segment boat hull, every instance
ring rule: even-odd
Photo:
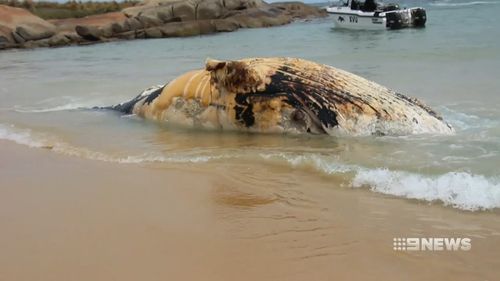
[[[385,16],[383,17],[366,16],[354,14],[338,13],[333,13],[333,12],[329,14],[331,14],[334,20],[335,27],[338,28],[350,29],[369,30],[383,30],[387,29]]]

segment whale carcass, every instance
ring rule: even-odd
[[[122,112],[174,125],[210,129],[273,133],[302,133],[340,135],[384,135],[433,134],[451,134],[454,130],[440,115],[417,99],[401,94],[354,74],[329,66],[297,58],[251,58],[231,61],[206,60],[205,69],[195,70],[184,74],[164,85],[149,88],[132,100],[112,107]]]

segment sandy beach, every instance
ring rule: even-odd
[[[226,171],[221,171],[209,164],[194,168],[189,165],[159,165],[116,164],[87,160],[61,155],[42,149],[32,149],[2,141],[0,147],[0,227],[2,231],[0,237],[0,280],[163,280],[167,277],[173,280],[329,280],[336,279],[367,280],[423,280],[494,280],[498,276],[500,235],[500,220],[497,212],[465,212],[420,202],[396,199],[362,190],[357,190],[333,185],[332,180],[318,175],[276,167],[271,170],[256,166]],[[441,252],[399,252],[392,249],[392,238],[407,235],[423,237],[472,237],[471,251]]]

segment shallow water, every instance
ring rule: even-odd
[[[89,159],[121,163],[147,163],[154,162],[181,163],[192,166],[208,164],[219,168],[241,167],[233,177],[244,179],[255,185],[270,186],[279,179],[261,179],[248,176],[253,167],[283,168],[291,172],[298,171],[316,174],[332,179],[332,187],[366,188],[381,193],[433,202],[466,210],[500,209],[500,113],[497,108],[500,103],[500,83],[498,79],[500,39],[496,34],[500,25],[496,19],[500,9],[500,1],[435,1],[428,4],[414,0],[411,4],[424,4],[428,12],[428,28],[385,32],[373,32],[333,30],[331,19],[296,23],[283,27],[241,30],[237,32],[190,38],[162,39],[111,43],[90,46],[26,51],[13,50],[0,53],[0,138],[35,147],[51,148],[55,152]],[[452,136],[430,136],[339,138],[320,136],[290,136],[192,131],[166,127],[162,125],[110,112],[90,110],[94,106],[112,105],[129,99],[151,85],[162,84],[188,70],[203,67],[205,58],[232,59],[255,56],[282,56],[299,57],[327,64],[350,71],[406,94],[420,98],[440,112],[458,131]]]

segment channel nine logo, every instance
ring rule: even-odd
[[[422,238],[408,237],[404,238],[398,237],[393,239],[393,249],[396,251],[469,251],[471,248],[471,238],[438,238],[434,237],[428,238]]]

